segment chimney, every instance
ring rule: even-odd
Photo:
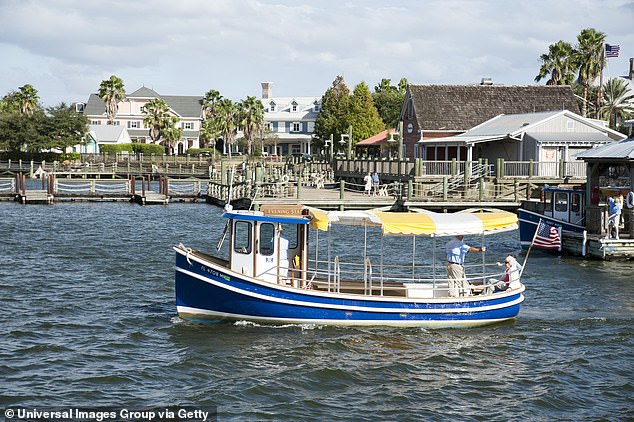
[[[482,78],[481,81],[480,85],[493,85],[492,79],[490,78]]]
[[[272,98],[272,83],[268,82],[263,82],[261,83],[262,89],[262,99],[267,99]]]
[[[630,80],[634,80],[634,58],[630,58],[630,63],[629,78]]]

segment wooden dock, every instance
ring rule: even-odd
[[[54,195],[50,194],[45,190],[29,190],[21,193],[15,194],[17,195],[15,199],[16,200],[23,204],[41,204],[52,205],[54,202]]]

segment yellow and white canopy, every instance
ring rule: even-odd
[[[381,226],[384,235],[419,235],[432,237],[481,234],[485,235],[518,229],[518,219],[516,214],[498,209],[470,209],[454,213],[436,213],[425,210],[417,210],[417,212],[402,213],[373,210],[361,211],[332,211],[328,212],[310,207],[311,227],[326,231],[331,224],[358,225]]]

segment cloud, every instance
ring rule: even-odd
[[[385,77],[397,82],[402,76],[415,83],[476,83],[483,77],[492,77],[495,83],[531,84],[539,67],[538,57],[553,43],[560,39],[574,43],[577,34],[585,27],[593,27],[608,34],[608,42],[620,44],[622,57],[609,62],[617,74],[626,74],[627,58],[633,56],[634,36],[630,28],[634,7],[632,1],[602,0],[519,0],[512,2],[497,0],[358,1],[194,0],[140,2],[59,0],[4,0],[0,5],[0,53],[9,59],[0,69],[0,95],[27,83],[33,84],[47,104],[85,100],[111,73],[121,77],[130,92],[144,85],[168,95],[200,95],[212,88],[233,99],[260,94],[260,81],[274,82],[274,93],[278,95],[322,95],[337,75],[343,75],[351,88],[362,80],[372,87]]]

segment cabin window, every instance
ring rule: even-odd
[[[581,195],[579,194],[572,194],[571,201],[571,212],[576,213],[580,212],[581,206]]]
[[[544,192],[544,212],[552,213],[552,192]]]
[[[288,225],[284,225],[284,236],[289,242],[289,249],[296,249],[298,246],[298,226],[294,224],[286,224]]]
[[[238,253],[247,254],[251,254],[251,235],[252,231],[250,222],[240,221],[235,222],[234,237],[234,251]]]
[[[558,212],[566,212],[568,209],[568,194],[566,193],[556,193],[555,198],[555,210]]]
[[[275,227],[272,223],[261,223],[260,226],[259,240],[260,254],[265,256],[269,256],[273,255],[274,251]]]

